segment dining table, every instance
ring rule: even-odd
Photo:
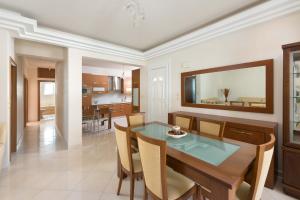
[[[202,194],[211,200],[231,200],[236,199],[236,191],[244,179],[246,174],[254,162],[256,155],[256,146],[252,144],[225,138],[212,137],[206,134],[188,131],[186,136],[179,138],[170,137],[167,133],[172,129],[172,125],[167,124],[160,122],[150,122],[143,125],[129,127],[129,132],[132,139],[136,139],[136,134],[139,133],[149,137],[165,141],[167,145],[167,166],[189,178],[199,185]]]

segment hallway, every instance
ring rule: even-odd
[[[18,150],[18,153],[46,153],[53,152],[66,149],[66,145],[64,143],[62,136],[57,133],[54,120],[43,120],[45,121],[29,123],[25,129],[25,132],[24,136],[23,141]]]

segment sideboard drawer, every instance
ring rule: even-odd
[[[225,127],[224,136],[224,137],[228,138],[245,142],[257,145],[263,144],[265,141],[265,134],[261,132],[260,132],[253,127],[246,127],[248,126],[243,127],[231,123],[227,123]]]

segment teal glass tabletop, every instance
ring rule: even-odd
[[[185,153],[206,162],[216,166],[220,164],[238,150],[240,147],[239,145],[227,143],[223,141],[218,140],[209,138],[204,136],[197,135],[192,133],[187,133],[187,135],[181,138],[174,138],[167,135],[167,132],[172,129],[166,125],[158,123],[151,123],[144,126],[135,127],[135,128],[130,129],[134,132],[138,132],[144,135],[149,137],[166,141],[168,146],[177,150]]]

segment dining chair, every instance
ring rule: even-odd
[[[121,167],[119,181],[117,192],[117,195],[119,195],[122,184],[123,179],[125,175],[129,176],[130,178],[130,200],[134,200],[134,193],[135,179],[142,179],[142,168],[140,158],[138,153],[132,153],[131,145],[131,141],[130,137],[129,130],[127,127],[123,127],[119,125],[116,123],[114,123],[115,130],[115,134],[118,151],[119,161],[120,159]]]
[[[145,113],[143,112],[138,112],[140,113],[136,113],[128,114],[126,115],[127,121],[128,126],[132,126],[143,125],[145,124]]]
[[[184,115],[176,114],[175,116],[174,125],[175,125],[187,130],[191,130],[193,125],[193,117]]]
[[[266,107],[266,103],[264,102],[249,102],[249,106],[252,107]]]
[[[93,116],[92,112],[93,112],[90,106],[82,106],[82,125],[83,129],[85,124],[87,127],[87,128],[88,131],[92,130],[90,128],[91,125],[92,127],[93,120]]]
[[[187,199],[192,196],[194,200],[198,199],[197,198],[197,187],[195,183],[191,180],[184,176],[176,172],[170,168],[166,166],[166,142],[161,140],[150,138],[138,133],[137,136],[138,141],[141,160],[143,172],[144,182],[144,199],[148,199],[148,192],[152,199],[159,200],[183,200]]]
[[[268,142],[264,144],[260,145],[257,146],[256,153],[256,159],[254,165],[253,175],[252,178],[251,185],[245,182],[243,182],[237,191],[236,194],[238,200],[246,200],[250,199],[253,200],[257,200],[261,199],[262,194],[267,176],[274,151],[275,140],[275,136],[273,134],[269,134],[267,135],[268,139]]]
[[[144,125],[145,123],[145,113],[143,112],[138,112],[140,113],[136,113],[128,114],[126,115],[127,121],[128,126],[133,126]],[[132,139],[131,142],[132,143],[131,146],[134,152],[138,152],[139,151],[138,149],[138,145],[136,140]]]
[[[262,194],[267,176],[274,151],[275,137],[272,133],[267,136],[269,138],[267,143],[260,145],[257,146],[256,153],[256,157],[254,165],[253,173],[252,178],[251,185],[245,182],[246,181],[242,182],[236,193],[236,199],[239,200],[257,200],[261,199]],[[206,198],[205,193],[207,192],[201,189],[200,187],[200,192],[204,200]]]
[[[4,153],[5,143],[6,137],[6,133],[5,126],[4,124],[0,124],[0,165],[1,166],[2,166],[3,159]],[[1,167],[0,166],[0,169],[0,173],[1,171]]]
[[[226,124],[226,122],[219,121],[215,120],[207,119],[199,119],[198,124],[198,131],[205,134],[210,135],[217,137],[222,138],[224,133],[224,129]]]

